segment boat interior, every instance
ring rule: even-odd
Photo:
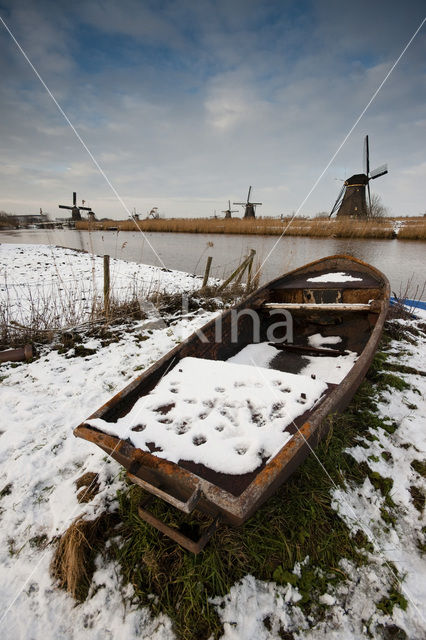
[[[327,358],[330,367],[334,367],[331,358],[335,358],[336,367],[340,357],[348,351],[360,355],[369,339],[381,309],[377,302],[383,295],[383,285],[371,274],[350,269],[344,272],[355,280],[336,282],[315,282],[316,272],[308,272],[292,278],[287,277],[277,282],[268,291],[267,300],[261,305],[263,336],[267,335],[268,329],[277,319],[276,315],[270,315],[272,311],[276,313],[285,310],[291,314],[293,328],[291,344],[286,342],[276,345],[281,351],[268,365],[272,368],[293,373],[300,373],[306,365],[306,358]],[[279,339],[283,337],[286,330],[278,327],[273,333]],[[313,345],[312,336],[319,336]]]
[[[112,422],[127,414],[138,399],[151,391],[168,371],[172,370],[182,358],[191,357],[223,361],[229,360],[266,367],[275,370],[324,380],[327,384],[327,397],[351,369],[367,343],[381,311],[385,288],[385,282],[365,265],[348,260],[342,266],[342,260],[330,260],[328,265],[322,261],[277,279],[251,296],[245,302],[221,316],[220,340],[217,339],[217,323],[211,321],[203,330],[206,342],[196,335],[160,361],[151,373],[141,377],[97,412],[105,421]],[[253,472],[235,475],[220,473],[188,460],[178,460],[180,466],[238,497],[265,466],[266,460]],[[309,411],[298,416],[293,423],[296,431],[309,417]],[[244,354],[256,341],[257,359],[250,356],[244,361]],[[259,318],[259,326],[255,326],[252,313],[245,313],[247,309],[254,310]],[[262,348],[269,353],[267,358],[262,357]],[[145,474],[140,465],[138,472],[141,478]],[[235,317],[237,313],[237,332],[235,328]],[[155,454],[155,446],[153,442],[151,452]],[[292,329],[289,335],[289,321]]]

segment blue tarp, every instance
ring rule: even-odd
[[[425,301],[409,299],[405,298],[406,299],[391,297],[390,300],[391,305],[402,304],[406,307],[407,311],[414,317],[416,317],[415,310],[418,309],[426,310],[426,303]]]

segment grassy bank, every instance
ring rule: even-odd
[[[399,426],[390,418],[381,418],[376,411],[377,398],[386,390],[401,390],[409,387],[395,366],[392,373],[386,373],[386,350],[391,337],[385,334],[381,347],[365,379],[346,412],[329,418],[331,425],[330,434],[316,452],[326,470],[326,474],[312,454],[302,466],[244,526],[237,529],[222,525],[202,554],[194,557],[138,518],[138,505],[148,496],[139,487],[126,482],[117,495],[119,507],[110,526],[111,515],[106,515],[105,528],[109,528],[110,542],[105,549],[105,529],[97,542],[93,540],[91,553],[101,552],[118,563],[125,583],[130,583],[135,591],[131,602],[140,606],[148,605],[154,614],[165,613],[172,619],[177,636],[182,640],[205,640],[219,637],[222,625],[211,599],[228,593],[232,586],[249,573],[260,580],[273,581],[279,585],[293,584],[302,596],[298,604],[314,626],[327,612],[317,599],[324,591],[347,577],[339,563],[344,557],[359,567],[369,562],[367,553],[373,549],[367,536],[359,531],[355,535],[337,514],[332,502],[333,489],[337,486],[360,486],[368,478],[383,503],[380,516],[382,528],[393,527],[396,516],[396,506],[392,498],[392,479],[379,475],[365,462],[359,463],[344,451],[363,441],[366,448],[380,432],[392,434]],[[208,525],[208,518],[196,512],[186,517],[155,497],[148,506],[154,514],[172,527],[178,526],[194,537]],[[389,569],[387,593],[376,606],[390,614],[395,606],[405,608],[407,603]],[[292,572],[296,562],[302,564],[299,574]],[[383,460],[392,456],[384,450]],[[86,582],[86,594],[90,584],[90,577]],[[291,633],[279,637],[292,638]]]
[[[343,451],[364,436],[371,437],[369,429],[395,429],[394,425],[380,419],[374,412],[375,396],[386,387],[405,384],[400,377],[383,373],[384,356],[379,352],[368,375],[345,414],[330,417],[331,431],[326,441],[319,447],[317,454],[329,474],[324,473],[314,456],[309,456],[298,472],[240,529],[222,526],[201,555],[197,557],[187,553],[137,517],[137,508],[145,493],[134,485],[129,485],[119,496],[121,525],[120,540],[111,547],[112,556],[120,563],[125,581],[131,583],[140,602],[151,606],[156,613],[166,612],[174,621],[179,638],[205,640],[220,633],[221,625],[210,598],[227,594],[232,586],[249,572],[257,578],[279,584],[294,583],[302,595],[301,606],[305,613],[321,616],[317,604],[319,595],[327,586],[344,578],[339,568],[339,560],[347,557],[359,566],[366,562],[365,551],[371,548],[366,536],[359,532],[355,537],[331,507],[333,484],[342,486],[346,482],[361,484],[367,476],[379,487],[387,505],[382,518],[392,519],[391,484],[379,476],[375,477],[368,465],[357,463]],[[206,525],[206,518],[199,516],[182,517],[172,508],[157,500],[153,512],[173,527],[178,523],[194,533]],[[295,562],[302,562],[308,555],[310,560],[299,578],[292,573]],[[396,599],[404,605],[404,599],[399,593]],[[147,594],[155,594],[155,601],[149,598]]]
[[[328,237],[345,238],[372,238],[391,239],[395,237],[394,229],[397,219],[385,218],[381,219],[365,220],[317,218],[313,219],[295,218],[290,224],[290,218],[282,220],[268,218],[246,219],[171,218],[173,219],[143,220],[136,221],[130,220],[110,220],[99,222],[80,221],[75,224],[77,229],[107,230],[113,228],[122,231],[134,231],[138,229],[149,232],[198,233],[263,235],[280,235],[285,231],[286,236],[302,236],[324,238]],[[426,239],[426,221],[423,217],[413,219],[401,219],[402,227],[399,232],[398,237],[406,239]]]
[[[89,290],[102,292],[102,260],[84,253],[50,247],[2,245],[1,258],[10,281],[4,299],[18,319],[40,321],[36,309],[59,328],[49,343],[45,335],[32,361],[0,364],[2,401],[0,503],[0,550],[1,606],[8,618],[3,626],[14,631],[14,637],[55,637],[119,637],[207,639],[227,638],[318,638],[344,637],[397,639],[425,637],[425,627],[418,612],[426,598],[420,554],[424,551],[423,527],[425,456],[421,424],[426,411],[424,395],[426,341],[426,325],[411,321],[391,321],[375,363],[346,413],[330,418],[333,432],[317,453],[329,476],[312,455],[299,470],[240,530],[222,525],[204,553],[195,559],[138,519],[137,507],[144,493],[126,482],[122,468],[99,448],[73,438],[72,428],[212,317],[210,310],[228,303],[193,291],[197,280],[183,274],[117,261],[111,280],[118,303],[126,301],[129,281],[142,286],[144,297],[153,292],[162,322],[153,308],[122,309],[126,316],[63,331],[67,299],[91,305],[85,282],[94,283]],[[200,514],[187,517],[155,499],[148,507],[172,526],[186,526],[186,533],[194,536],[208,524]],[[44,303],[38,308],[34,298],[51,302],[58,292],[57,318],[50,317]],[[46,573],[51,559],[54,581],[74,595],[79,604],[53,587]],[[358,525],[368,524],[375,537],[375,551]],[[24,305],[23,289],[34,299],[33,312]],[[403,577],[402,586],[394,581],[395,566]],[[188,304],[182,309],[181,292],[187,292]],[[81,282],[80,297],[69,298]]]

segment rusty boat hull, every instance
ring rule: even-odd
[[[202,327],[205,343],[196,332],[173,349],[96,411],[87,420],[98,418],[111,422],[128,413],[138,399],[150,392],[169,369],[188,356],[225,361],[253,342],[253,325],[248,314],[240,313],[247,309],[257,310],[261,319],[261,330],[263,337],[274,320],[270,314],[271,309],[286,309],[292,314],[294,335],[293,344],[283,348],[280,355],[271,364],[269,368],[296,373],[301,370],[304,356],[310,351],[308,337],[318,332],[340,337],[343,348],[359,354],[355,364],[339,384],[330,384],[320,402],[296,420],[292,436],[276,455],[253,472],[241,475],[222,474],[190,461],[171,462],[135,447],[129,442],[103,432],[83,422],[74,430],[74,434],[95,444],[126,468],[130,479],[151,494],[161,498],[183,512],[188,513],[195,509],[212,516],[213,524],[198,542],[194,542],[158,520],[142,507],[139,511],[142,518],[171,537],[183,546],[196,553],[202,548],[220,521],[236,526],[241,525],[258,509],[297,468],[328,432],[326,416],[345,409],[364,377],[376,352],[389,306],[390,288],[387,278],[375,268],[351,256],[339,255],[321,259],[285,274],[263,286],[233,308],[221,313],[222,341],[215,342],[217,317]],[[339,272],[349,274],[352,280],[339,282],[311,281],[322,274]],[[238,340],[231,340],[231,312],[238,312]]]

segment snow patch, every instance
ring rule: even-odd
[[[302,356],[308,362],[302,369],[300,374],[306,376],[310,376],[314,375],[316,379],[324,381],[328,383],[340,384],[352,368],[358,358],[358,354],[355,352],[347,351],[345,354],[334,357],[324,356]]]
[[[330,345],[337,344],[343,340],[340,336],[330,336],[326,337],[321,335],[319,332],[308,337],[308,341],[309,345],[318,348],[324,348],[324,345]]]
[[[362,281],[362,278],[355,277],[345,273],[346,272],[329,272],[331,273],[322,274],[319,276],[312,277],[307,279],[308,282],[343,282],[358,281]]]
[[[251,344],[245,347],[234,356],[227,360],[228,363],[250,365],[258,367],[267,367],[276,355],[281,352],[275,347],[267,342],[263,342],[261,343]]]
[[[112,423],[99,419],[89,420],[88,424],[124,440],[129,438],[135,446],[143,450],[151,450],[147,443],[154,443],[159,450],[152,452],[157,456],[176,463],[180,460],[188,460],[202,464],[218,472],[230,474],[242,474],[255,470],[265,458],[269,460],[278,453],[291,436],[287,429],[290,423],[313,406],[327,389],[327,385],[321,381],[298,375],[246,365],[195,358],[184,358],[162,379],[151,393],[139,399],[127,415]]]
[[[224,626],[224,633],[220,640],[271,640],[279,637],[280,628],[289,631],[299,631],[308,627],[308,622],[300,608],[295,604],[302,598],[296,588],[289,584],[283,587],[278,587],[275,583],[258,581],[252,575],[247,575],[238,583],[232,587],[229,593],[223,598],[218,597],[211,600],[212,604],[216,605],[218,614]],[[266,619],[269,624],[265,626]]]

